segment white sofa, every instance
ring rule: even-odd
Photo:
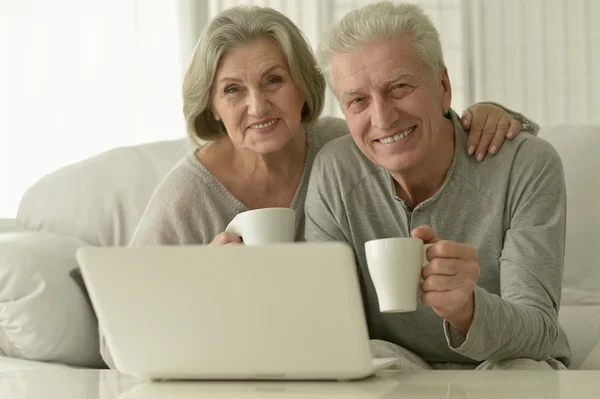
[[[85,367],[102,367],[95,342],[94,320],[89,317],[90,309],[67,272],[75,266],[74,249],[83,245],[113,246],[126,245],[155,186],[174,165],[190,148],[185,139],[181,139],[112,150],[49,174],[30,188],[23,197],[16,221],[0,221],[0,346],[6,354],[32,360],[51,361]],[[572,369],[600,369],[600,218],[600,157],[596,157],[596,149],[600,147],[600,127],[586,126],[556,126],[542,129],[538,135],[553,143],[562,157],[567,181],[568,201],[567,247],[560,318],[572,347]],[[37,292],[20,305],[4,282],[24,281],[22,289]],[[23,307],[61,306],[60,301],[68,301],[70,295],[71,301],[60,314],[34,311],[31,321],[24,315]],[[0,356],[0,370],[26,364],[29,369],[36,363],[17,361]],[[55,280],[50,284],[35,284],[49,275]],[[22,337],[22,331],[30,331],[30,336]],[[19,273],[11,263],[19,263]],[[37,269],[51,269],[50,274]],[[50,316],[54,323],[47,323]],[[25,329],[18,323],[27,324]]]

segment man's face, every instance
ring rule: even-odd
[[[351,53],[336,55],[332,60],[332,73],[336,94],[339,100],[352,137],[359,148],[372,162],[381,166],[392,172],[400,173],[412,170],[424,163],[434,147],[444,120],[443,111],[450,107],[451,95],[450,82],[445,68],[433,74],[431,70],[417,55],[411,40],[405,36],[400,36],[393,39],[387,39],[365,45]]]

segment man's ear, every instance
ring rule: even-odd
[[[451,85],[447,69],[448,68],[444,67],[440,71],[440,75],[442,91],[442,109],[445,110],[450,108],[451,104],[452,94]]]

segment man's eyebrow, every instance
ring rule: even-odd
[[[388,84],[399,80],[406,77],[413,77],[410,73],[402,71],[400,71],[389,78],[384,80],[384,84]],[[343,97],[359,93],[361,92],[361,89],[355,89],[347,89],[342,92]]]
[[[361,92],[361,91],[362,90],[354,88],[356,89],[347,89],[342,92],[342,96],[346,96],[355,94]]]
[[[392,77],[385,80],[384,79],[384,83],[391,83],[401,79],[405,77],[412,77],[412,75],[410,73],[401,71],[392,76]]]

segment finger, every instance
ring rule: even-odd
[[[435,275],[446,276],[454,276],[458,275],[461,268],[460,263],[465,261],[455,259],[435,258],[426,265],[422,270],[421,275],[424,281],[431,276]]]
[[[506,136],[507,138],[511,140],[515,138],[519,133],[521,129],[521,124],[518,120],[513,118],[510,123]]]
[[[476,159],[480,162],[484,160],[491,142],[496,132],[499,120],[492,118],[488,117],[484,126],[476,151]]]
[[[445,312],[450,312],[458,310],[463,306],[465,302],[464,298],[465,294],[463,288],[447,291],[435,291],[423,292],[421,296],[421,300],[424,305],[433,307],[435,311],[442,310]]]
[[[486,113],[475,113],[472,117],[471,125],[467,141],[467,150],[469,155],[473,155],[477,148],[480,141],[483,130],[486,123],[487,115]]]
[[[467,283],[474,285],[476,284],[480,274],[480,267],[477,262],[454,259],[435,258],[422,269],[421,276],[423,280],[435,275],[455,277],[459,275],[463,282],[463,283]]]
[[[457,289],[465,283],[465,279],[461,275],[451,276],[435,274],[436,275],[431,275],[426,278],[421,285],[421,287],[423,292],[438,291],[442,292],[445,291],[449,291]]]
[[[223,245],[225,244],[225,240],[222,234],[219,234],[213,239],[209,245]]]
[[[508,130],[510,125],[509,118],[502,118],[498,123],[496,131],[494,135],[490,144],[489,151],[492,154],[496,154],[503,144],[507,134],[508,134]]]
[[[241,237],[239,237],[233,234],[225,232],[221,232],[223,233],[218,234],[209,245],[224,245],[228,244],[232,242],[239,243],[243,242],[242,241]]]
[[[472,116],[472,112],[468,109],[466,109],[463,113],[461,119],[461,123],[463,127],[465,130],[469,130],[470,126],[471,126]]]
[[[428,255],[429,259],[441,258],[456,259],[460,259],[470,261],[477,261],[477,251],[473,247],[469,245],[448,240],[440,240],[428,249]]]
[[[439,238],[434,231],[431,226],[427,225],[423,225],[414,229],[411,233],[411,237],[421,239],[425,243],[434,243],[439,241]]]
[[[239,243],[237,244],[243,243],[243,241],[242,237],[240,237],[234,234],[230,233],[224,232],[226,242],[229,243]]]

